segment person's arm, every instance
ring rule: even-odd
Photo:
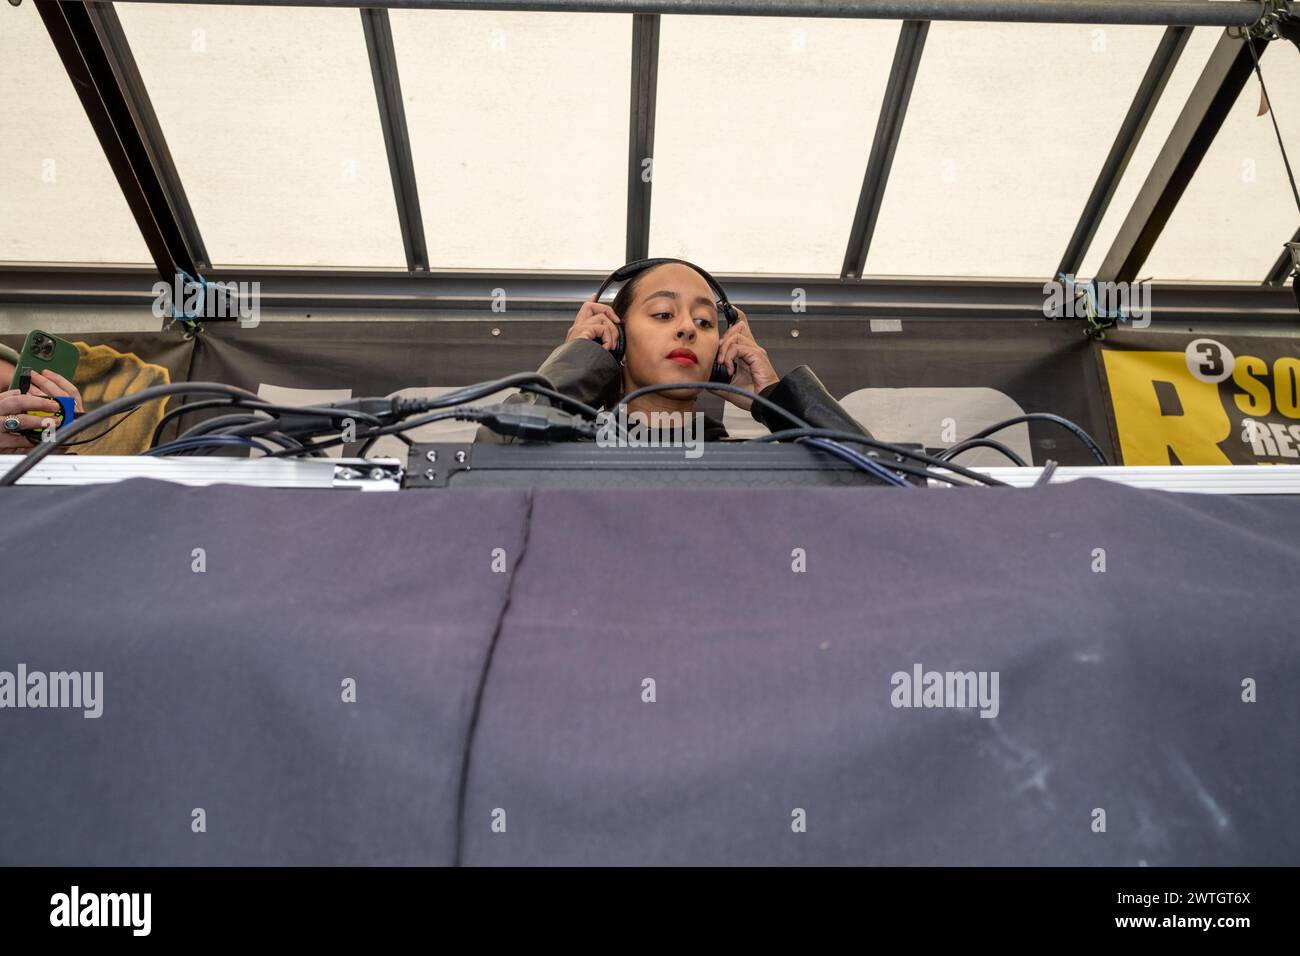
[[[808,365],[802,365],[779,378],[765,349],[756,342],[745,312],[734,306],[738,319],[724,336],[719,349],[719,359],[733,374],[732,383],[771,401],[814,427],[855,432],[869,438],[874,437],[840,406]],[[786,430],[796,425],[762,403],[747,396],[739,400],[734,393],[715,392],[731,403],[750,410],[753,417],[772,432]]]
[[[758,394],[806,421],[813,427],[857,432],[867,437],[874,437],[839,405],[810,367],[802,364],[774,383],[761,390]],[[751,412],[754,418],[773,432],[793,428],[793,424],[760,402],[752,403]]]
[[[538,370],[551,384],[554,390],[598,409],[617,398],[621,379],[621,365],[610,352],[617,340],[621,320],[610,306],[599,303],[594,294],[580,306],[563,343],[550,354]],[[505,404],[556,404],[550,398],[530,392],[521,391],[506,400]],[[517,436],[500,435],[481,425],[474,440],[505,444],[514,443]]]
[[[587,338],[574,338],[558,346],[539,367],[538,372],[548,379],[555,390],[599,409],[617,396],[621,366],[611,353],[598,341]],[[506,400],[505,404],[557,404],[548,397],[529,392],[520,391]],[[481,425],[476,432],[475,442],[514,443],[517,436],[501,436]]]

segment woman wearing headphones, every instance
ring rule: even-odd
[[[561,393],[598,408],[614,408],[622,397],[644,386],[676,383],[727,382],[770,400],[815,427],[853,431],[871,437],[835,400],[808,366],[800,366],[783,377],[777,374],[766,352],[756,341],[744,312],[727,302],[725,293],[712,277],[692,264],[672,259],[649,259],[630,263],[616,271],[580,308],[564,340],[538,369]],[[679,413],[666,421],[692,414],[702,388],[658,390],[635,398],[628,407],[629,421],[638,412],[654,428],[657,412]],[[791,427],[791,423],[762,403],[736,392],[718,391],[724,399],[748,411],[772,432]],[[713,441],[729,437],[721,422],[704,415],[704,440]],[[611,282],[626,279],[611,306],[600,303],[599,296]],[[520,391],[507,401],[551,404],[546,397]],[[502,442],[514,441],[480,427],[476,440]]]

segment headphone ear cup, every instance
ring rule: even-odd
[[[615,359],[621,364],[623,360],[625,351],[624,344],[624,339],[621,324],[615,328],[615,343],[611,353]]]
[[[719,340],[723,337],[731,326],[735,318],[735,313],[729,302],[724,302],[719,312]],[[709,381],[715,383],[730,383],[732,377],[727,371],[725,364],[715,361]]]

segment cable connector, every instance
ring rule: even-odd
[[[279,413],[276,418],[276,430],[291,436],[324,434],[340,431],[340,422],[347,420],[347,412],[378,418],[383,424],[389,424],[399,419],[395,411],[397,400],[386,398],[361,398],[330,403],[327,407],[338,410],[344,414],[333,416],[310,413]]]
[[[595,437],[597,425],[565,411],[546,405],[538,405],[503,403],[476,407],[481,423],[498,434],[515,436],[529,440],[558,441],[581,439]]]

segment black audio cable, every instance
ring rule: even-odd
[[[11,486],[55,450],[70,443],[70,439],[99,423],[148,402],[178,394],[222,395],[243,400],[257,401],[257,396],[248,391],[220,383],[183,382],[153,386],[112,401],[82,416],[66,427],[59,429],[53,441],[44,442],[27,454],[0,478],[0,487]]]
[[[1024,422],[1041,421],[1057,424],[1067,429],[1087,447],[1094,457],[1102,466],[1109,466],[1108,460],[1094,439],[1082,428],[1066,418],[1050,413],[1028,413],[992,425],[971,436],[967,441],[984,438],[1013,425]]]
[[[804,437],[823,437],[845,442],[857,442],[879,450],[950,471],[986,485],[1007,487],[1006,483],[933,456],[847,431],[809,427],[784,430],[746,440],[755,443],[763,443],[798,439]],[[894,467],[893,463],[881,463],[888,467]],[[942,480],[940,475],[933,476]]]
[[[1026,467],[1026,463],[1017,454],[1004,444],[989,438],[970,438],[946,449],[937,456],[944,461],[949,461],[966,450],[977,447],[987,447],[992,448],[1006,457],[1019,467]]]

